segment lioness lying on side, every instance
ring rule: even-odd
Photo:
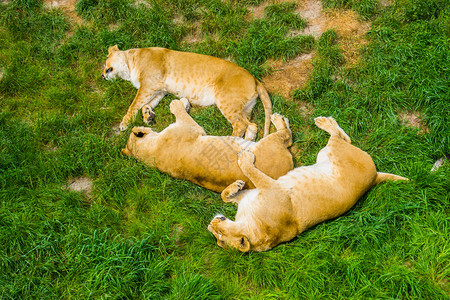
[[[175,100],[170,103],[170,111],[176,116],[176,122],[170,125],[158,134],[147,127],[137,127],[133,128],[127,143],[126,148],[122,150],[122,154],[131,155],[151,166],[155,166],[161,171],[168,173],[174,177],[191,181],[203,187],[220,193],[229,185],[239,178],[241,190],[247,182],[249,187],[254,188],[253,184],[242,172],[238,165],[238,153],[245,149],[250,149],[256,156],[255,165],[269,176],[275,179],[285,174],[293,168],[292,156],[287,148],[292,144],[291,133],[286,119],[276,113],[270,117],[278,132],[271,134],[257,142],[247,141],[241,138],[225,136],[207,136],[203,128],[198,125],[186,111],[184,106],[188,104],[187,99],[183,99],[184,103],[179,100]]]
[[[229,61],[210,56],[192,53],[175,51],[163,48],[148,48],[132,49],[121,51],[116,45],[108,49],[108,56],[101,76],[108,80],[118,77],[130,81],[138,90],[136,97],[130,106],[120,125],[120,130],[125,130],[130,121],[134,118],[138,110],[142,108],[142,112],[145,123],[151,123],[155,116],[153,109],[168,92],[179,97],[186,97],[193,104],[203,106],[216,105],[232,125],[233,129],[232,136],[241,137],[245,135],[246,140],[255,140],[257,132],[257,126],[249,121],[251,112],[259,95],[265,110],[265,123],[264,136],[268,136],[272,111],[272,105],[267,92],[263,85],[246,70]]]
[[[362,195],[375,185],[386,180],[407,180],[406,178],[391,174],[377,172],[374,164],[371,158],[367,153],[352,145],[349,137],[338,125],[333,118],[319,117],[314,120],[317,126],[331,135],[327,145],[318,154],[316,164],[297,168],[276,180],[269,177],[254,164],[254,154],[250,151],[243,151],[239,157],[239,165],[244,173],[257,188],[243,191],[241,181],[234,182],[222,192],[222,198],[226,202],[233,202],[239,205],[234,222],[220,215],[215,217],[207,227],[213,233],[217,240],[218,245],[224,248],[229,246],[244,252],[251,250],[256,251],[266,251],[283,242],[291,240],[306,229],[326,220],[338,217],[351,208]]]

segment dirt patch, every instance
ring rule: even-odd
[[[173,238],[175,238],[175,245],[179,246],[177,247],[184,246],[184,244],[181,240],[182,235],[185,231],[185,228],[181,225],[177,224],[171,233],[170,236]]]
[[[318,39],[323,32],[333,28],[338,34],[338,43],[342,49],[345,61],[347,66],[355,65],[359,60],[359,51],[361,46],[366,42],[364,37],[370,27],[369,23],[359,21],[355,12],[351,10],[323,9],[322,4],[319,0],[308,0],[304,1],[297,1],[297,7],[296,12],[307,21],[307,27],[300,31],[291,32],[290,35],[311,35]],[[292,60],[286,62],[276,61],[269,61],[268,64],[274,71],[270,74],[262,79],[269,92],[279,94],[289,99],[292,91],[304,86],[308,79],[312,68],[312,60],[314,53],[305,55],[301,55]],[[285,1],[267,1],[258,6],[251,8],[249,15],[253,18],[262,18],[264,15],[264,10],[267,5],[274,3],[287,2]]]
[[[266,1],[257,6],[251,6],[248,8],[249,12],[249,13],[247,16],[247,20],[258,19],[262,18],[264,17],[265,7],[274,1]]]
[[[189,30],[189,33],[184,37],[183,38],[183,42],[185,42],[189,44],[192,44],[200,42],[203,40],[203,35],[201,30],[201,26],[200,22],[194,22],[191,26]]]
[[[78,1],[79,0],[45,0],[44,3],[47,7],[54,8],[59,8],[63,10],[69,17],[72,21],[74,21],[78,25],[82,23],[82,19],[80,18],[76,12],[75,7],[75,6]]]
[[[307,19],[308,25],[303,31],[300,31],[300,34],[305,35],[312,35],[316,38],[320,37],[320,35],[324,32],[323,25],[326,21],[326,17],[323,12],[322,2],[318,0],[309,0],[305,1],[297,1],[298,5],[297,11],[303,19]]]
[[[301,55],[292,60],[285,62],[280,60],[267,62],[273,70],[269,75],[264,77],[262,80],[265,86],[270,93],[276,93],[286,98],[290,97],[292,91],[300,87],[306,82],[313,67],[312,63],[313,53]]]
[[[379,0],[379,4],[383,7],[391,6],[393,4],[393,0]]]
[[[444,290],[445,292],[446,290],[447,295],[450,295],[450,281],[448,279],[444,278],[443,279],[438,282],[438,283]]]
[[[136,0],[135,2],[134,0],[134,5],[136,6],[143,5],[147,7],[148,8],[152,8],[152,6],[148,1],[144,0]]]
[[[360,55],[360,47],[366,43],[365,35],[370,28],[370,22],[362,22],[358,20],[356,12],[352,10],[330,10],[325,13],[326,19],[325,23],[323,25],[324,31],[331,29],[335,29],[338,34],[339,39],[338,42],[342,49],[347,66],[355,65],[359,61]]]
[[[420,129],[419,133],[425,133],[429,130],[428,129],[423,120],[423,116],[418,112],[401,112],[398,117],[403,126]]]
[[[91,196],[93,184],[92,185],[92,180],[85,176],[81,176],[83,177],[77,177],[72,179],[68,181],[68,186],[67,188],[72,191],[81,192],[85,193],[88,198],[92,197]]]
[[[108,138],[110,138],[114,136],[120,135],[122,131],[120,131],[120,123],[119,123],[115,125],[111,128],[111,130],[107,135]]]

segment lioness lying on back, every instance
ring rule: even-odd
[[[160,133],[155,132],[147,127],[137,127],[133,128],[127,143],[126,148],[122,150],[122,154],[131,155],[151,166],[155,166],[160,170],[169,174],[174,177],[191,181],[203,187],[219,192],[238,179],[240,180],[240,189],[246,182],[250,188],[254,187],[253,183],[244,175],[238,165],[238,153],[245,149],[251,149],[256,157],[255,164],[269,176],[275,178],[285,174],[293,168],[292,156],[287,148],[292,144],[291,133],[286,119],[277,114],[272,115],[271,119],[278,131],[262,139],[257,143],[236,137],[220,136],[207,136],[203,128],[198,125],[186,112],[185,107],[189,103],[184,99],[185,106],[181,100],[173,100],[170,105],[170,111],[176,116],[176,122],[170,125]]]
[[[269,118],[272,112],[272,105],[265,87],[247,71],[233,63],[215,57],[191,53],[174,51],[163,48],[145,48],[120,51],[117,45],[108,49],[108,55],[102,75],[107,80],[118,77],[130,81],[138,90],[136,97],[130,106],[120,125],[120,130],[126,129],[127,125],[135,116],[138,110],[142,108],[144,122],[149,123],[153,121],[154,117],[153,109],[166,94],[170,93],[180,97],[186,97],[193,104],[203,106],[216,105],[232,125],[233,129],[232,135],[240,137],[244,135],[247,140],[255,140],[257,131],[256,124],[249,122],[251,112],[259,95],[265,110],[265,122],[264,137],[269,133],[270,122]]]
[[[242,184],[238,181],[232,184],[221,193],[225,202],[233,202],[239,205],[234,222],[220,215],[215,217],[208,227],[217,239],[218,245],[222,247],[230,246],[241,251],[266,251],[283,242],[291,240],[307,228],[326,220],[340,216],[352,207],[361,196],[373,186],[385,180],[408,180],[400,176],[384,173],[377,173],[375,166],[370,156],[365,152],[353,146],[347,134],[341,129],[333,118],[318,117],[314,120],[317,126],[331,135],[326,147],[319,152],[316,164],[297,168],[276,180],[269,177],[254,164],[254,153],[245,150],[239,157],[239,165],[244,173],[256,187],[256,189],[241,191]]]

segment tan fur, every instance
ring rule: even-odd
[[[217,239],[218,245],[225,248],[229,246],[244,251],[266,251],[283,242],[291,240],[306,229],[319,223],[340,216],[350,209],[365,192],[375,185],[386,180],[407,180],[406,178],[391,174],[377,172],[371,157],[365,152],[350,144],[350,138],[339,126],[333,118],[318,117],[314,120],[318,127],[328,132],[331,136],[326,147],[319,152],[316,164],[297,168],[275,180],[269,177],[254,164],[254,155],[249,151],[243,151],[239,158],[239,165],[244,173],[255,185],[256,189],[241,191],[238,183],[234,183],[225,189],[221,196],[227,201],[234,202],[239,205],[234,222],[222,216],[218,216],[213,219],[208,227]]]
[[[216,104],[222,113],[232,125],[233,129],[232,136],[244,137],[248,140],[255,140],[257,131],[256,124],[249,122],[251,112],[259,95],[264,107],[266,119],[265,123],[264,136],[268,136],[270,124],[270,116],[272,112],[272,105],[267,92],[263,85],[246,70],[229,61],[210,56],[192,53],[175,51],[163,48],[144,48],[121,51],[116,45],[108,49],[108,55],[102,75],[107,80],[118,77],[130,81],[138,90],[136,97],[130,106],[120,125],[120,130],[125,130],[130,121],[134,118],[138,110],[142,108],[144,122],[148,123],[153,121],[154,115],[153,109],[166,94],[170,93],[180,97],[186,97],[191,104],[205,106]]]
[[[278,132],[273,133],[262,139],[257,143],[236,137],[220,136],[207,136],[205,132],[187,113],[181,100],[173,100],[170,105],[170,111],[176,116],[176,121],[158,134],[147,127],[135,127],[128,140],[126,148],[122,150],[122,154],[131,155],[151,166],[156,166],[159,170],[168,173],[174,177],[191,181],[201,186],[217,192],[221,192],[237,179],[247,183],[250,188],[255,187],[242,172],[238,164],[238,153],[245,149],[251,149],[257,158],[255,164],[269,176],[273,178],[277,178],[285,174],[293,168],[292,156],[287,148],[292,144],[291,133],[286,119],[277,114],[272,115],[272,120]]]

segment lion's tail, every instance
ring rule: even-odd
[[[264,138],[265,137],[269,134],[271,120],[272,110],[272,104],[269,96],[267,91],[263,85],[262,83],[257,80],[257,91],[263,105],[265,112]]]
[[[385,181],[391,181],[404,180],[408,181],[409,179],[404,177],[392,174],[387,173],[377,172],[377,176],[375,180],[374,185],[377,185]]]

